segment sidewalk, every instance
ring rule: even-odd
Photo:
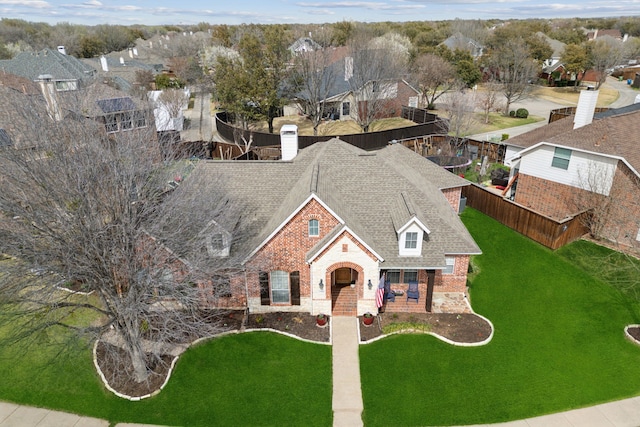
[[[363,410],[359,362],[358,317],[332,316],[331,320],[332,334],[333,385],[332,404],[334,416],[333,427],[354,427],[363,426],[361,415]]]

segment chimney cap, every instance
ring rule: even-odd
[[[40,80],[49,81],[53,79],[53,76],[50,74],[42,74],[38,76],[38,80]]]

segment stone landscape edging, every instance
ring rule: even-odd
[[[632,324],[630,325],[626,325],[624,329],[625,337],[635,344],[638,345],[640,345],[640,341],[639,341],[631,335],[628,331],[629,328],[640,328],[640,324]]]
[[[234,334],[238,334],[248,332],[267,331],[277,333],[309,343],[331,345],[331,328],[330,331],[330,338],[329,342],[322,342],[305,339],[289,333],[269,328],[254,328],[256,329],[234,330],[226,331],[211,336],[200,338],[185,346],[184,350],[178,355],[173,358],[165,379],[162,385],[157,390],[145,395],[136,397],[127,395],[119,392],[112,388],[109,384],[97,361],[97,347],[100,339],[96,340],[93,347],[93,359],[94,365],[103,383],[107,389],[118,397],[131,401],[139,401],[159,394],[169,381],[176,363],[180,357],[185,351],[193,346],[212,339]]]

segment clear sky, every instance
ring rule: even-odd
[[[136,24],[155,25],[167,24],[186,25],[203,22],[234,25],[245,23],[328,23],[346,20],[367,22],[386,21],[424,21],[460,19],[479,19],[595,17],[611,17],[640,15],[640,0],[373,0],[365,1],[343,0],[103,0],[0,0],[0,17],[22,19],[33,22],[46,22],[52,24],[63,22],[87,25],[93,25],[102,23],[128,25]]]

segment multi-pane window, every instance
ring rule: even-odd
[[[350,103],[348,102],[343,102],[342,105],[342,115],[345,116],[349,116],[350,114]]]
[[[271,294],[272,296],[271,301],[274,303],[289,303],[289,276],[287,272],[283,271],[276,270],[271,272],[270,276],[271,280]]]
[[[566,170],[568,169],[570,159],[572,151],[571,150],[559,147],[556,147],[554,153],[552,163],[552,167],[560,168]]]
[[[386,274],[386,280],[390,282],[391,283],[400,283],[400,270],[388,270]]]
[[[318,236],[319,234],[319,221],[316,219],[310,219],[308,225],[308,230],[309,236]]]
[[[146,119],[143,111],[127,111],[125,112],[109,114],[105,116],[105,127],[107,132],[110,133],[137,128],[141,128],[146,126]]]
[[[403,273],[403,283],[408,283],[411,281],[417,281],[418,279],[418,271],[416,270],[404,270]]]
[[[453,274],[454,271],[455,259],[454,257],[445,257],[446,268],[441,272],[444,274]]]
[[[405,248],[408,249],[416,249],[417,247],[418,233],[416,232],[407,232],[405,238]]]

